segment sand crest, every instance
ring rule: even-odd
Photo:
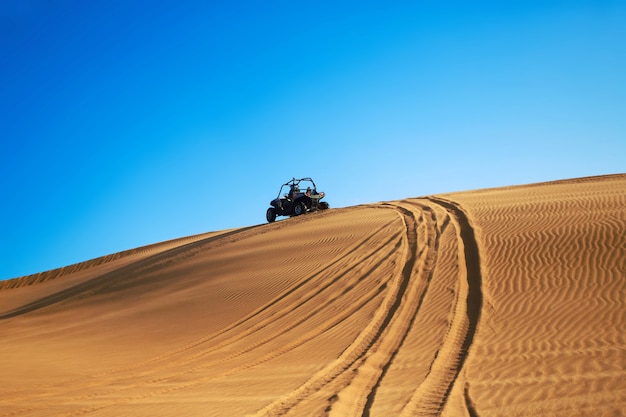
[[[130,415],[137,416],[325,416],[528,416],[626,416],[626,174],[437,195],[326,211],[268,224],[169,241],[0,284],[0,416]]]

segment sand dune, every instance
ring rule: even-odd
[[[615,175],[446,194],[325,211],[268,224],[169,241],[0,284],[0,416],[246,416],[617,416],[626,415],[626,175]]]

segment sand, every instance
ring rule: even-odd
[[[0,282],[0,416],[415,416],[626,416],[626,174],[428,196],[325,211],[252,227],[204,234],[165,242],[18,279]]]

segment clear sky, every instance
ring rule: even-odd
[[[210,231],[264,223],[266,209],[282,184],[293,177],[312,176],[333,208],[424,195],[603,174],[626,172],[626,1],[280,1],[0,0],[0,279],[13,278],[160,241]]]

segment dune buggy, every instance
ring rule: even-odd
[[[269,223],[274,222],[277,216],[297,216],[309,212],[328,209],[330,204],[320,201],[325,196],[325,192],[317,192],[315,182],[309,177],[298,179],[294,178],[281,186],[277,197],[269,203],[271,207],[267,209],[266,218]]]

